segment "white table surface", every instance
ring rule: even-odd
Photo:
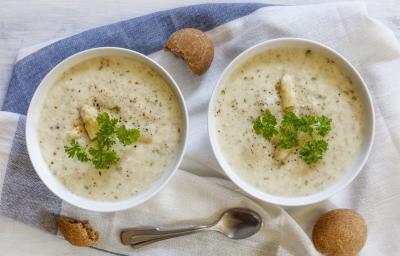
[[[192,4],[221,1],[181,0],[151,0],[144,1],[122,0],[0,0],[0,91],[3,92],[10,78],[15,58],[19,49],[52,39],[63,37],[77,33],[87,29],[161,10]],[[73,247],[64,241],[51,235],[4,217],[0,217],[0,255],[109,255],[90,249]],[[400,0],[365,0],[370,15],[380,20],[393,30],[399,40],[400,38]],[[271,0],[262,2],[280,4],[306,4],[330,2],[326,0],[285,0],[281,1]],[[258,1],[239,1],[231,0],[227,2],[253,2]],[[3,101],[4,93],[0,95],[0,106]]]

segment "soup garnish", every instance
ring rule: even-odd
[[[103,112],[96,117],[97,125],[98,126],[95,138],[91,145],[83,146],[78,143],[75,139],[71,139],[70,145],[65,145],[64,148],[67,155],[71,158],[76,156],[79,161],[84,162],[91,161],[97,170],[107,168],[119,161],[119,158],[116,151],[111,147],[117,143],[117,139],[124,146],[130,145],[136,142],[140,136],[140,131],[135,128],[128,129],[124,124],[117,126],[118,119],[114,118],[111,118],[107,112]]]
[[[297,116],[293,111],[286,112],[283,116],[279,129],[276,127],[277,123],[277,118],[267,109],[261,116],[257,117],[253,123],[253,128],[256,134],[261,135],[266,139],[274,144],[277,150],[282,149],[291,149],[300,146],[301,149],[298,155],[308,164],[315,163],[322,159],[323,155],[328,150],[328,143],[323,139],[318,137],[323,137],[327,135],[331,129],[332,119],[324,115],[319,116],[309,115],[303,115]]]

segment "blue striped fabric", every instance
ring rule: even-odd
[[[155,13],[93,29],[59,41],[48,46],[32,54],[17,62],[15,66],[2,109],[8,111],[22,114],[26,114],[30,101],[35,90],[43,78],[53,67],[64,59],[78,52],[91,48],[109,46],[128,48],[146,54],[150,54],[161,49],[166,40],[170,34],[179,29],[187,27],[197,28],[206,31],[232,20],[249,14],[261,7],[266,5],[254,3],[252,4],[209,4],[189,6]]]
[[[145,54],[149,54],[162,49],[164,43],[170,34],[179,28],[190,27],[198,28],[204,31],[208,30],[232,20],[249,14],[266,5],[253,3],[255,4],[208,4],[191,6],[164,11],[93,29],[56,42],[24,58],[16,63],[2,110],[21,114],[13,144],[4,180],[0,208],[0,213],[17,220],[54,233],[58,230],[53,217],[61,212],[61,200],[49,191],[36,174],[29,160],[25,143],[25,116],[33,93],[44,76],[57,64],[68,56],[89,48],[105,46],[112,46],[128,48]]]
[[[25,142],[25,116],[21,116],[18,123],[12,146],[1,193],[0,213],[5,216],[9,217],[30,225],[35,226],[53,233],[57,232],[57,225],[54,216],[60,213],[61,209],[61,200],[49,190],[36,174],[29,159]]]

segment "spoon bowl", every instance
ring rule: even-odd
[[[243,239],[251,236],[258,232],[262,225],[262,220],[261,216],[257,213],[251,210],[243,208],[232,208],[224,212],[218,222],[213,226],[213,230],[217,231],[223,234],[232,239]]]

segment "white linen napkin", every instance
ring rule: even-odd
[[[84,211],[63,203],[61,214],[82,219],[90,219],[94,226],[100,230],[101,238],[97,247],[117,253],[136,255],[317,255],[309,238],[313,223],[319,215],[329,209],[343,207],[353,208],[362,214],[368,223],[369,237],[361,255],[396,255],[400,250],[400,246],[397,241],[400,236],[400,185],[400,157],[399,153],[400,141],[400,103],[400,86],[396,86],[400,78],[400,47],[392,32],[379,22],[369,17],[363,3],[335,3],[320,5],[269,7],[260,9],[248,16],[233,21],[207,32],[216,47],[215,59],[209,71],[201,77],[195,77],[188,72],[184,63],[168,52],[162,51],[149,55],[173,74],[182,90],[189,109],[190,121],[190,132],[187,151],[180,171],[162,191],[149,201],[130,210],[109,214],[103,214]],[[277,37],[300,37],[315,40],[330,46],[346,57],[360,71],[373,95],[376,113],[376,139],[370,158],[361,173],[350,186],[329,200],[312,206],[284,209],[256,201],[242,194],[229,180],[199,176],[221,176],[222,172],[212,154],[207,135],[207,108],[210,96],[218,77],[230,61],[244,50],[260,42]],[[219,234],[200,234],[164,241],[137,250],[120,245],[118,233],[121,228],[152,225],[175,227],[180,224],[191,223],[192,219],[199,220],[221,212],[226,207],[246,206],[258,210],[264,219],[264,226],[258,234],[246,240],[232,241]],[[17,115],[0,113],[0,145],[10,145],[18,119]],[[0,170],[5,167],[8,152],[4,148],[0,152]]]

